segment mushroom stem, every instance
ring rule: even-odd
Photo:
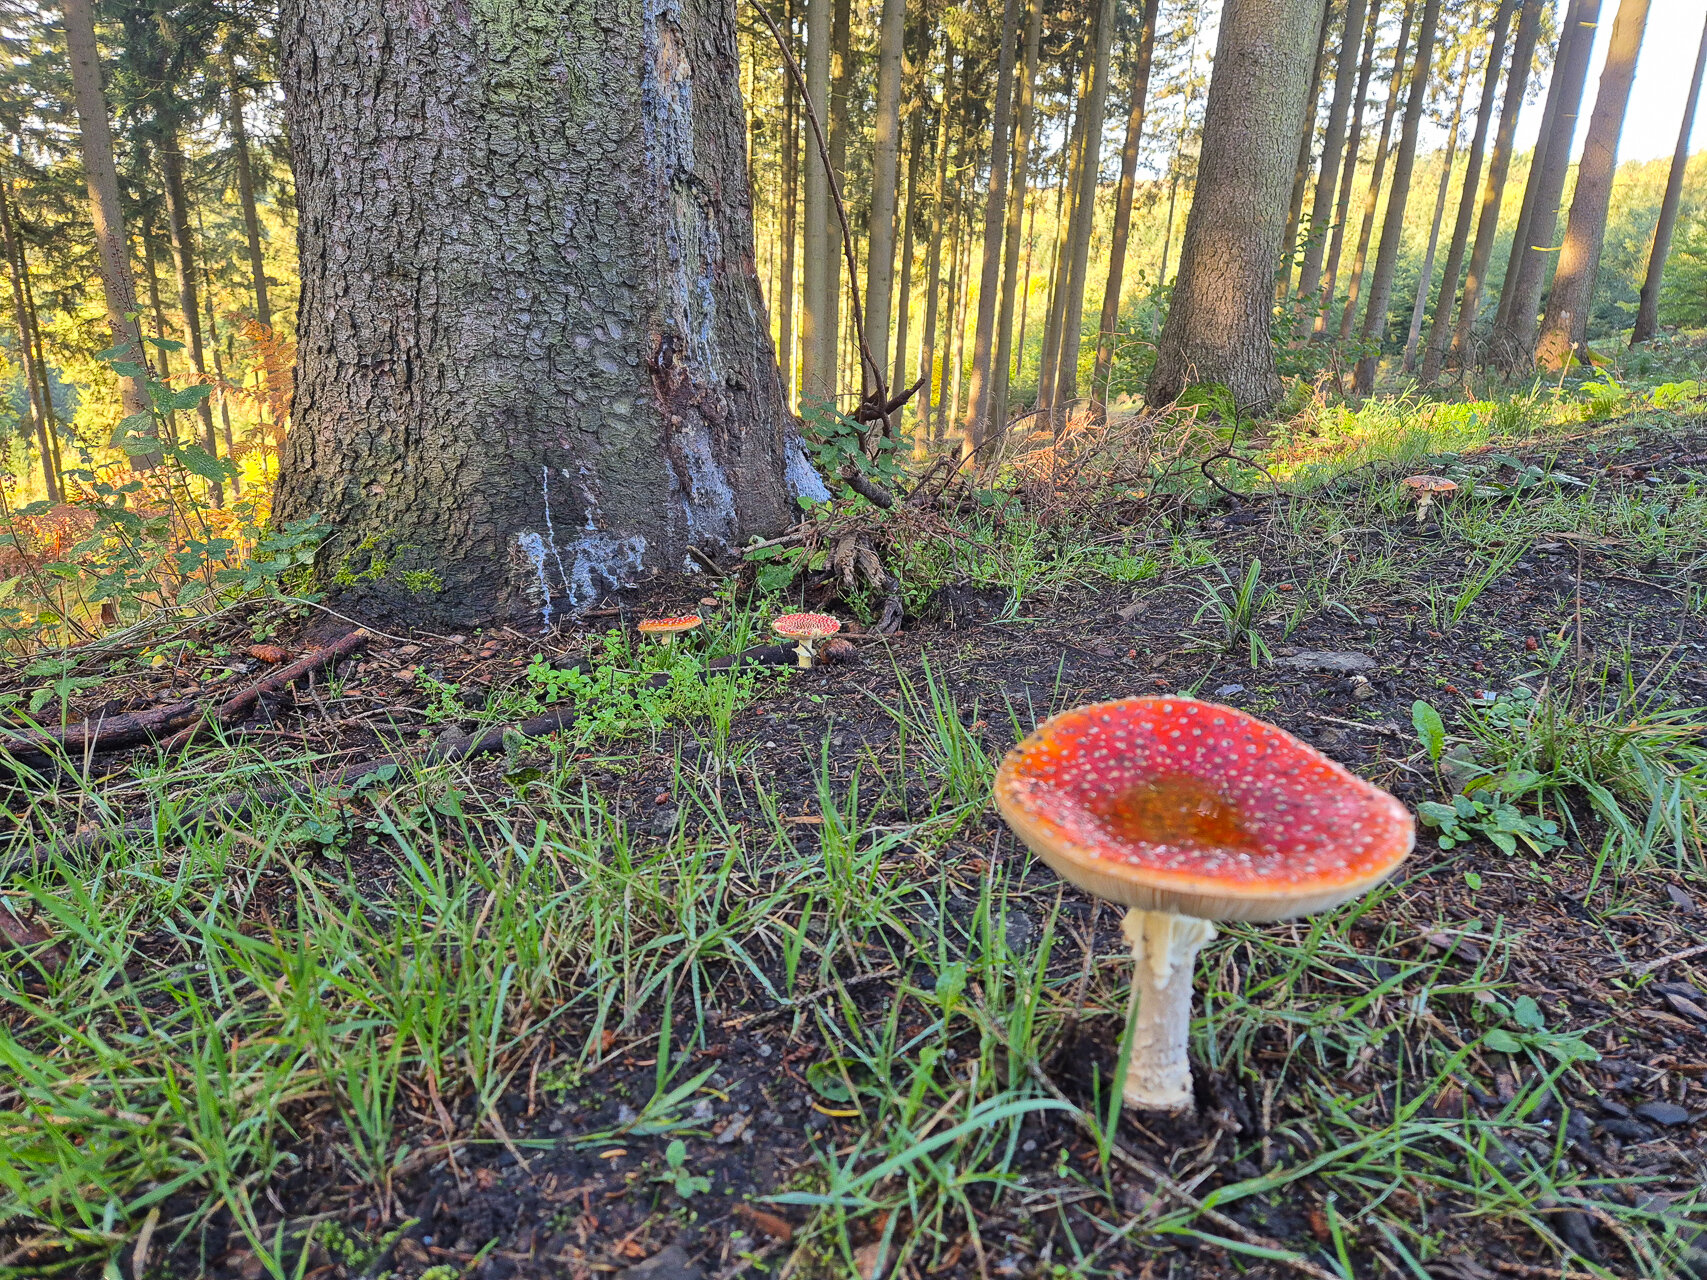
[[[802,640],[796,650],[799,668],[808,669],[814,666],[815,662],[814,654],[810,640]]]
[[[1147,1111],[1188,1112],[1195,1108],[1187,1048],[1196,957],[1202,946],[1215,936],[1215,928],[1209,921],[1159,910],[1131,908],[1123,918],[1123,932],[1133,948],[1135,967],[1129,1016],[1132,1024],[1130,1050],[1123,1092],[1126,1105]]]

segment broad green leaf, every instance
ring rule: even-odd
[[[1444,750],[1446,738],[1444,723],[1438,711],[1421,699],[1414,701],[1412,709],[1412,720],[1420,742],[1432,762],[1439,763]]]
[[[1517,1037],[1506,1031],[1497,1028],[1488,1031],[1483,1038],[1483,1043],[1485,1047],[1497,1052],[1510,1053],[1519,1053],[1522,1049],[1522,1043]]]

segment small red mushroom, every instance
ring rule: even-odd
[[[1460,488],[1453,480],[1442,477],[1429,475],[1414,475],[1402,481],[1403,486],[1417,503],[1416,521],[1420,525],[1425,523],[1429,512],[1436,501],[1447,499]]]
[[[671,645],[676,634],[699,627],[703,620],[697,615],[683,615],[685,616],[654,619],[642,619],[637,624],[637,630],[644,635],[657,636],[663,646],[667,647]]]
[[[1007,755],[996,777],[994,803],[1015,833],[1056,872],[1097,897],[1129,907],[1123,926],[1137,962],[1132,1007],[1133,1032],[1123,1094],[1128,1105],[1149,1110],[1190,1110],[1193,1094],[1186,1050],[1195,955],[1214,934],[1213,920],[1273,921],[1325,910],[1371,889],[1393,871],[1414,845],[1414,820],[1397,800],[1283,731],[1232,708],[1185,698],[1144,697],[1080,707],[1047,720]]]
[[[798,613],[777,617],[771,624],[773,630],[785,639],[799,641],[796,651],[799,667],[811,668],[815,661],[815,647],[817,642],[829,638],[841,629],[841,622],[830,615],[810,613]]]

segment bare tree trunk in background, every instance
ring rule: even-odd
[[[928,51],[926,27],[922,22],[916,25],[914,40],[917,58],[903,118],[908,134],[906,177],[907,192],[902,221],[900,272],[896,310],[896,331],[892,357],[891,390],[896,393],[910,385],[907,376],[915,233],[918,204],[919,161],[925,144],[924,126],[925,68]],[[901,418],[898,413],[892,425],[898,429]]]
[[[847,198],[847,151],[849,128],[849,99],[853,73],[851,42],[851,0],[833,0],[833,13],[827,142],[833,174],[831,181],[846,203]],[[826,343],[832,358],[833,380],[838,392],[842,387],[845,341],[850,320],[841,304],[843,288],[843,249],[837,217],[832,206],[826,225],[825,263],[826,289],[829,311],[829,332],[835,336]],[[864,371],[856,358],[859,379],[863,381]],[[850,233],[855,221],[850,217]]]
[[[831,67],[832,0],[807,0],[806,79],[807,118],[801,165],[803,180],[801,372],[798,400],[800,405],[833,403],[837,389],[836,371],[838,334],[833,294],[840,271],[840,252],[828,176],[809,119],[814,114],[821,129],[829,127],[828,109]]]
[[[1587,329],[1604,241],[1618,146],[1646,26],[1650,0],[1620,0],[1578,171],[1568,224],[1541,329],[1536,358],[1539,365],[1555,373],[1567,367],[1574,351],[1584,364],[1588,363]]]
[[[967,268],[963,266],[963,252],[969,254],[969,229],[966,225],[964,190],[967,169],[971,166],[968,131],[962,130],[963,149],[956,179],[950,234],[951,269],[945,308],[947,327],[940,344],[942,350],[939,400],[933,431],[933,443],[940,447],[945,438],[948,422],[959,413],[961,377],[959,348],[964,328],[964,311],[963,306]]]
[[[1428,94],[1428,84],[1441,0],[1425,0],[1406,112],[1394,169],[1393,179],[1361,334],[1374,348],[1357,365],[1355,384],[1358,394],[1371,394],[1379,362],[1379,348],[1384,334],[1413,170],[1417,140]]]
[[[937,151],[931,231],[927,252],[927,297],[919,361],[919,374],[925,381],[917,401],[913,456],[921,462],[929,457],[930,429],[935,404],[940,400],[940,385],[936,376],[936,341],[942,280],[941,253],[947,207],[947,172],[949,156],[951,107],[954,79],[954,44],[946,41],[943,68],[943,100],[938,114],[936,143]]]
[[[1465,95],[1469,77],[1472,41],[1466,40],[1454,103],[1430,227],[1428,244],[1420,270],[1402,358],[1402,367],[1406,373],[1414,372],[1416,352],[1428,299],[1445,207],[1457,151]],[[1474,155],[1471,159],[1464,186],[1466,192],[1472,191],[1475,177],[1473,169],[1481,157]],[[1450,293],[1443,284],[1442,297],[1450,297]],[[1495,61],[1490,48],[1490,65]],[[1497,77],[1497,70],[1491,70],[1489,74]],[[1455,246],[1458,231],[1455,226]],[[1498,35],[1503,40],[1502,28]]]
[[[1668,256],[1679,209],[1682,186],[1688,159],[1688,149],[1707,62],[1707,28],[1705,26],[1681,123],[1678,142],[1669,173],[1631,337],[1631,346],[1650,341],[1658,329],[1658,303],[1664,265]]]
[[[1401,24],[1380,136],[1374,156],[1370,181],[1366,194],[1363,217],[1348,287],[1346,304],[1339,323],[1339,338],[1342,343],[1348,340],[1356,324],[1357,302],[1361,293],[1368,253],[1379,203],[1391,136],[1391,127],[1398,113],[1409,35],[1415,10],[1415,0],[1408,0]]]
[[[1086,117],[1085,106],[1094,55],[1095,32],[1091,32],[1075,90],[1066,106],[1073,120],[1068,133],[1069,142],[1062,153],[1062,181],[1058,192],[1049,291],[1049,303],[1043,333],[1036,407],[1040,410],[1054,407],[1058,364],[1065,311],[1068,269],[1071,247],[1071,230],[1076,213],[1074,205]]]
[[[94,25],[93,0],[63,0],[63,11],[75,101],[80,126],[79,135],[107,317],[114,347],[124,353],[122,359],[141,365],[146,363],[138,330],[130,315],[137,310],[135,286],[119,195],[110,123],[103,89]],[[119,377],[122,410],[127,417],[150,412],[150,401],[142,382],[134,376]],[[132,468],[141,472],[158,466],[163,459],[157,451],[129,455]]]
[[[1005,429],[1011,372],[1016,302],[1033,133],[1035,83],[1041,43],[1042,0],[1030,0],[1022,71],[1017,84],[1016,126],[1013,153],[1014,176],[1009,191],[1001,293],[997,315],[997,345],[995,363],[995,383],[990,418],[1001,429]],[[1026,247],[1026,279],[1029,284],[1029,241]],[[1022,349],[1025,316],[1019,318]]]
[[[800,164],[801,153],[800,138],[802,123],[797,87],[792,75],[783,75],[783,131],[781,153],[783,191],[780,222],[781,252],[781,278],[777,290],[779,321],[779,365],[784,387],[785,402],[791,406],[796,404],[799,382],[795,343],[796,248],[799,230]],[[786,0],[784,29],[793,54],[799,60],[793,0]]]
[[[1559,95],[1550,127],[1536,146],[1539,156],[1530,178],[1534,190],[1524,240],[1514,243],[1507,272],[1510,283],[1510,299],[1502,299],[1502,314],[1490,342],[1490,358],[1510,373],[1524,373],[1533,368],[1537,333],[1536,318],[1550,260],[1581,102],[1598,25],[1601,0],[1576,0],[1575,11],[1561,45],[1561,54],[1554,67],[1550,96]]]
[[[207,379],[196,280],[195,246],[192,239],[183,159],[175,124],[161,120],[160,160],[179,300],[192,368],[198,380]],[[204,397],[196,408],[203,425],[203,447],[211,459],[219,456],[215,426],[209,397]],[[223,485],[215,479],[209,482],[210,497],[215,506],[223,506]]]
[[[1282,392],[1270,339],[1273,289],[1308,75],[1308,52],[1322,11],[1316,0],[1226,0],[1203,129],[1204,144],[1181,253],[1180,267],[1147,396],[1153,406],[1170,402],[1192,383],[1225,383],[1239,407],[1259,413],[1272,405]]]
[[[141,222],[139,239],[142,247],[144,272],[149,308],[152,315],[156,334],[163,337],[169,332],[165,319],[159,286],[157,260],[154,248],[154,232],[153,201],[145,195],[142,201]],[[166,349],[156,348],[150,355],[162,381],[171,378],[170,354]]]
[[[1276,298],[1283,298],[1291,289],[1292,256],[1297,248],[1304,203],[1309,180],[1317,110],[1332,22],[1333,0],[1326,0],[1323,7],[1312,72],[1306,96],[1306,107],[1285,231],[1282,242],[1282,259],[1276,291]],[[1330,105],[1330,132],[1333,110],[1337,103],[1337,93],[1335,103]],[[1353,27],[1348,9],[1345,25]],[[1349,4],[1357,4],[1360,0],[1349,0]]]
[[[1333,96],[1324,135],[1323,148],[1300,269],[1298,294],[1307,298],[1313,296],[1319,287],[1330,219],[1333,215],[1337,177],[1344,147],[1347,120],[1356,86],[1360,49],[1368,0],[1348,0],[1337,64]]]
[[[271,327],[272,321],[259,228],[254,179],[244,116],[244,104],[234,58],[228,52],[226,59],[229,98],[228,105],[228,127],[231,133],[234,164],[249,258],[256,318],[261,324]]]
[[[1424,352],[1421,377],[1429,385],[1437,378],[1451,332],[1453,305],[1477,207],[1481,170],[1505,57],[1505,41],[1516,0],[1501,0],[1490,39],[1481,96],[1450,246]],[[1416,336],[1407,344],[1406,371],[1412,371]],[[1419,329],[1421,310],[1413,314],[1413,331]],[[1468,64],[1463,79],[1468,80]]]
[[[997,430],[990,416],[993,398],[996,313],[999,300],[1004,218],[1006,211],[1014,51],[1021,0],[1004,0],[989,156],[980,277],[972,361],[966,413],[962,421],[962,458],[969,458],[986,446]]]
[[[1343,164],[1338,181],[1338,188],[1326,265],[1321,281],[1317,312],[1312,327],[1312,341],[1325,339],[1349,214],[1350,204],[1359,156],[1368,89],[1372,77],[1382,0],[1374,0],[1370,6],[1359,67],[1355,100],[1345,145]]]
[[[1469,366],[1469,350],[1485,277],[1497,237],[1500,208],[1512,154],[1515,129],[1521,112],[1539,29],[1542,0],[1524,0],[1492,156],[1481,195],[1476,233],[1451,344],[1451,353],[1463,369]],[[1438,361],[1433,374],[1425,365],[1424,381],[1431,381],[1438,373]],[[1435,357],[1431,342],[1430,358]]]
[[[1110,261],[1098,332],[1098,342],[1092,376],[1091,397],[1099,411],[1106,406],[1106,388],[1111,372],[1120,314],[1125,261],[1130,229],[1139,147],[1143,127],[1160,0],[1145,0],[1141,15],[1137,51],[1135,55],[1130,103],[1122,154],[1122,166],[1110,243]]]
[[[1118,12],[1116,0],[1103,0],[1097,23],[1090,96],[1085,115],[1078,189],[1070,222],[1071,250],[1053,405],[1063,409],[1076,398],[1079,357],[1082,344],[1084,304],[1088,271],[1089,248],[1096,217],[1096,199],[1099,182],[1102,138],[1106,112],[1113,34]]]
[[[203,296],[207,326],[207,333],[215,374],[215,390],[219,403],[221,423],[227,458],[237,467],[237,458],[226,390],[227,384],[220,344],[220,338],[213,297],[212,273],[203,265]],[[232,481],[234,496],[240,495],[243,487],[239,468]],[[205,243],[205,235],[198,221],[198,232]]]
[[[13,296],[15,321],[19,337],[19,351],[24,362],[26,388],[33,428],[37,438],[40,453],[46,501],[57,506],[62,497],[48,423],[48,415],[42,403],[46,390],[39,382],[32,354],[34,345],[29,314],[23,292],[22,244],[15,231],[10,211],[11,195],[9,182],[0,182],[0,234],[3,238]]]
[[[24,353],[26,362],[33,364],[37,384],[41,390],[41,405],[48,431],[48,439],[51,444],[54,471],[61,479],[61,489],[63,497],[65,472],[59,438],[59,420],[52,392],[52,385],[34,292],[28,256],[20,231],[17,248],[16,269],[22,285],[24,307],[28,317],[28,336],[34,346],[26,346]]]
[[[867,239],[867,284],[864,300],[865,339],[878,369],[887,371],[890,346],[890,321],[895,251],[895,229],[898,198],[902,64],[906,9],[905,0],[883,0],[881,8],[872,163],[871,209]],[[861,380],[869,383],[872,374],[867,369]]]
[[[464,625],[506,615],[549,625],[652,573],[681,571],[692,548],[716,558],[786,526],[797,494],[824,493],[795,446],[754,261],[734,5],[710,0],[642,11],[595,0],[595,13],[551,25],[565,43],[540,47],[498,13],[452,0],[284,0],[279,20],[283,94],[296,174],[303,270],[294,426],[286,439],[274,510],[283,521],[321,512],[334,532],[320,563],[348,568],[345,608]],[[358,145],[378,121],[408,121],[383,147]]]
[[[1026,283],[1025,291],[1018,295],[1016,303],[1018,314],[1012,372],[1013,379],[1017,380],[1023,371],[1026,343],[1026,331],[1028,326],[1030,293],[1029,285],[1032,278],[1033,253],[1036,246],[1036,216],[1041,201],[1035,191],[1032,196],[1025,237],[1025,262],[1022,272],[1022,278]]]

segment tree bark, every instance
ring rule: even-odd
[[[137,310],[135,285],[130,263],[128,239],[120,202],[110,123],[101,77],[92,0],[62,0],[75,103],[80,125],[79,136],[108,325],[114,348],[121,352],[121,359],[140,365],[145,363],[139,330],[131,316]],[[137,377],[119,376],[121,404],[126,418],[149,412],[150,404],[145,388]],[[137,472],[152,469],[163,461],[158,451],[130,455],[130,464]]]
[[[836,395],[837,327],[833,295],[841,266],[830,183],[816,137],[808,121],[803,155],[804,201],[802,240],[803,274],[802,288],[800,404],[833,402]],[[821,128],[827,128],[831,70],[832,0],[807,0],[806,115],[815,115]]]
[[[943,96],[937,122],[937,149],[931,231],[927,252],[927,298],[921,342],[919,375],[924,381],[918,401],[913,447],[913,458],[922,461],[929,457],[930,429],[934,407],[941,399],[936,374],[936,340],[942,280],[941,253],[947,206],[947,174],[950,140],[950,103],[952,99],[954,76],[954,44],[949,40],[945,47],[943,70]]]
[[[34,345],[30,317],[23,290],[22,243],[15,230],[10,210],[11,200],[10,183],[0,182],[0,231],[7,260],[14,304],[15,321],[19,336],[19,352],[24,364],[26,389],[32,427],[36,435],[41,458],[45,497],[49,503],[57,505],[61,500],[59,477],[55,463],[46,411],[43,407],[44,388],[39,383],[32,354]]]
[[[303,278],[293,431],[287,436],[275,507],[285,521],[320,511],[335,532],[320,554],[323,573],[357,609],[462,625],[501,615],[551,622],[653,572],[683,570],[690,547],[717,556],[788,523],[794,494],[821,492],[793,441],[754,261],[733,6],[725,0],[698,0],[644,13],[610,4],[577,18],[557,0],[538,0],[525,17],[437,0],[402,7],[379,0],[285,0],[280,19],[282,78],[297,184]]]
[[[1486,179],[1481,195],[1475,242],[1471,253],[1450,350],[1462,368],[1469,365],[1468,353],[1484,281],[1497,236],[1500,207],[1511,160],[1515,130],[1521,112],[1539,29],[1542,0],[1524,0],[1498,129]],[[1433,377],[1425,368],[1425,382]]]
[[[871,207],[867,240],[867,286],[864,299],[865,337],[878,369],[887,370],[888,364],[899,171],[901,82],[906,9],[905,0],[882,0],[881,12],[872,169]]]
[[[1338,181],[1338,191],[1329,246],[1316,314],[1312,327],[1312,340],[1324,340],[1335,289],[1359,155],[1368,89],[1372,76],[1382,0],[1374,0],[1370,6],[1358,75],[1355,102],[1345,144],[1343,165]]]
[[[1013,154],[1014,177],[1010,186],[1004,249],[1002,291],[998,309],[995,384],[990,419],[1005,430],[1010,383],[1023,225],[1027,199],[1035,106],[1035,84],[1041,44],[1042,0],[1030,0],[1023,68],[1017,87],[1016,127]],[[1029,284],[1029,242],[1026,242],[1026,277]],[[1021,314],[1019,328],[1023,353],[1024,318]]]
[[[903,113],[909,134],[906,173],[906,199],[902,221],[900,272],[896,310],[896,332],[892,358],[891,390],[897,393],[908,385],[907,370],[915,231],[918,202],[919,161],[924,148],[923,107],[923,68],[927,50],[925,25],[921,23],[916,27],[915,46],[919,55],[910,104]],[[900,419],[897,415],[893,423],[898,427]]]
[[[781,279],[777,290],[779,318],[779,364],[784,386],[785,404],[796,405],[800,384],[795,338],[796,318],[795,306],[797,251],[800,215],[801,154],[800,138],[803,120],[794,76],[784,73],[783,78],[783,129],[781,156],[783,188],[781,218]],[[793,55],[798,59],[794,0],[786,0],[784,29]]]
[[[195,250],[191,235],[183,158],[174,122],[157,122],[161,131],[160,156],[169,228],[179,300],[192,369],[198,379],[205,380],[206,372],[196,280]],[[196,409],[203,426],[203,447],[211,458],[218,458],[219,454],[210,397],[204,397]],[[215,506],[223,506],[223,485],[215,479],[209,482],[210,497]]]
[[[61,479],[60,487],[63,497],[65,471],[60,442],[60,422],[52,393],[53,381],[50,375],[27,252],[20,233],[18,248],[17,268],[22,285],[24,306],[28,316],[29,334],[33,341],[33,348],[26,349],[26,360],[33,360],[36,380],[42,394],[41,406],[48,429],[48,439],[51,444],[54,470]]]
[[[1100,411],[1106,405],[1106,385],[1111,371],[1120,314],[1126,252],[1129,238],[1139,147],[1145,115],[1159,0],[1145,0],[1141,15],[1128,116],[1122,152],[1122,166],[1110,243],[1110,262],[1099,325],[1091,392],[1093,403]]]
[[[1402,361],[1403,368],[1408,373],[1415,369],[1415,356],[1428,299],[1442,222],[1456,154],[1462,120],[1462,112],[1470,68],[1471,42],[1466,40],[1454,103],[1430,227],[1430,233],[1414,296]],[[1464,190],[1472,190],[1474,176],[1467,170]],[[1443,285],[1443,296],[1450,297],[1450,292]],[[1499,34],[1503,41],[1503,28]]]
[[[1428,83],[1441,0],[1425,0],[1406,112],[1394,168],[1393,179],[1361,334],[1374,348],[1357,365],[1355,386],[1361,395],[1372,393],[1379,360],[1379,348],[1385,329],[1414,163],[1417,139],[1426,106]]]
[[[140,238],[143,254],[143,264],[149,307],[157,335],[164,337],[169,332],[164,313],[159,286],[157,260],[154,248],[154,219],[152,213],[152,202],[146,199],[142,202]],[[171,378],[170,352],[157,347],[150,355],[150,359],[163,381]]]
[[[1091,41],[1087,41],[1084,60],[1077,80],[1077,93],[1070,93],[1066,108],[1071,120],[1061,158],[1061,185],[1058,190],[1049,284],[1048,303],[1042,339],[1036,407],[1040,410],[1054,407],[1058,364],[1065,313],[1067,265],[1070,256],[1071,230],[1075,214],[1074,203],[1085,122],[1084,101],[1087,94],[1094,52]]]
[[[1371,179],[1366,194],[1363,216],[1344,308],[1339,325],[1340,342],[1348,341],[1356,322],[1356,305],[1362,289],[1368,251],[1378,208],[1391,136],[1391,126],[1397,116],[1406,54],[1409,50],[1408,38],[1415,12],[1415,0],[1407,0],[1396,47],[1395,62],[1383,115],[1382,129],[1373,160]]]
[[[1308,53],[1321,9],[1313,0],[1226,0],[1203,129],[1204,144],[1181,252],[1180,267],[1147,396],[1151,405],[1171,402],[1191,383],[1225,383],[1239,407],[1260,413],[1279,399],[1281,387],[1270,339],[1273,286],[1309,72]]]
[[[228,118],[240,204],[244,223],[256,318],[262,324],[271,327],[272,319],[259,227],[254,178],[244,115],[244,103],[234,58],[227,54],[226,61],[229,100]]]
[[[1323,148],[1300,271],[1298,290],[1301,297],[1311,297],[1319,287],[1328,229],[1333,213],[1337,177],[1345,143],[1345,131],[1356,82],[1367,0],[1348,0],[1337,66],[1334,91],[1324,135]]]
[[[1691,134],[1707,61],[1707,28],[1705,26],[1686,101],[1677,145],[1669,173],[1631,337],[1632,346],[1651,340],[1658,328],[1658,303],[1664,265],[1668,256],[1678,214]]]
[[[847,199],[847,169],[846,156],[849,127],[849,96],[853,72],[851,46],[851,0],[833,0],[833,11],[828,128],[827,139],[834,189]],[[829,312],[829,349],[832,358],[833,380],[838,393],[843,384],[845,362],[843,356],[849,318],[841,305],[843,288],[842,273],[843,255],[838,220],[832,208],[826,227],[825,263],[826,295]],[[863,384],[864,370],[855,359],[859,379]]]
[[[227,382],[220,347],[220,338],[214,302],[211,273],[204,265],[203,274],[203,296],[209,343],[215,375],[215,395],[219,404],[221,425],[227,458],[238,468],[238,462],[226,388]],[[232,476],[233,494],[240,495],[243,487],[239,468]]]
[[[1558,215],[1599,15],[1601,0],[1578,0],[1569,38],[1561,40],[1561,55],[1554,68],[1552,94],[1559,94],[1557,108],[1531,175],[1534,190],[1525,237],[1512,247],[1515,277],[1509,300],[1502,303],[1503,318],[1497,325],[1491,344],[1493,358],[1511,373],[1532,369],[1537,335],[1536,319],[1558,222]],[[1513,275],[1513,265],[1508,263],[1508,277]]]
[[[1284,298],[1291,288],[1292,257],[1297,248],[1304,203],[1310,175],[1312,150],[1315,139],[1315,120],[1332,21],[1333,0],[1326,0],[1322,11],[1311,77],[1306,96],[1306,108],[1300,140],[1286,227],[1283,236],[1283,252],[1276,297]],[[1348,6],[1345,22],[1348,29],[1354,29]],[[1335,103],[1330,105],[1330,120],[1337,101],[1337,94]],[[1351,5],[1360,0],[1350,0]]]
[[[1604,241],[1611,189],[1616,169],[1617,151],[1647,21],[1649,0],[1621,0],[1617,13],[1578,172],[1571,209],[1537,349],[1537,364],[1554,372],[1567,367],[1574,350],[1584,364],[1588,363],[1587,329]]]
[[[1085,109],[1078,185],[1070,227],[1071,235],[1069,266],[1053,405],[1063,408],[1076,399],[1079,357],[1082,344],[1084,303],[1088,271],[1089,248],[1096,217],[1096,199],[1099,183],[1102,138],[1106,112],[1113,32],[1118,12],[1116,0],[1103,0],[1096,28],[1096,43],[1089,100]]]
[[[1452,310],[1475,213],[1483,159],[1505,55],[1505,41],[1515,0],[1501,0],[1491,35],[1482,88],[1454,230],[1440,286],[1423,363],[1422,380],[1427,385],[1436,379],[1451,328]],[[1411,338],[1407,341],[1406,370],[1411,370],[1422,315],[1421,304],[1426,298],[1426,286],[1419,294],[1419,307],[1413,314]],[[1468,64],[1461,80],[1460,103],[1463,83],[1468,81]]]

